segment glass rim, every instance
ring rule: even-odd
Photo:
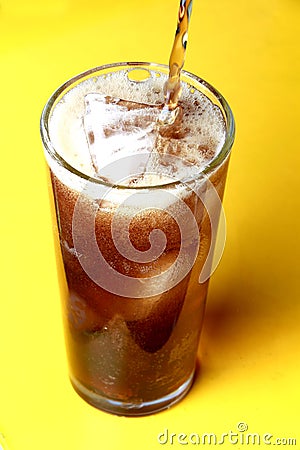
[[[120,62],[107,64],[95,67],[80,73],[71,78],[65,82],[55,90],[48,100],[43,109],[40,121],[40,133],[45,152],[62,167],[74,175],[85,181],[111,188],[119,189],[136,190],[171,188],[186,182],[193,182],[210,174],[225,161],[226,158],[230,153],[235,137],[235,123],[232,111],[228,103],[221,93],[209,83],[200,77],[186,70],[182,70],[181,74],[192,79],[197,82],[211,93],[219,102],[223,109],[222,114],[225,120],[225,140],[221,149],[214,158],[197,173],[192,175],[186,179],[177,179],[177,180],[154,185],[128,186],[108,181],[92,176],[80,171],[65,160],[55,148],[52,143],[48,127],[50,114],[59,96],[71,86],[83,79],[98,72],[120,67],[134,67],[143,66],[147,69],[151,70],[160,69],[168,70],[168,66],[164,64],[147,62],[132,61],[134,62]]]

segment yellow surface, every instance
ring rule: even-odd
[[[206,318],[200,347],[201,369],[192,391],[179,405],[156,415],[136,419],[110,416],[87,405],[73,390],[68,382],[44,163],[39,134],[39,117],[43,106],[54,89],[71,76],[91,67],[114,61],[145,60],[167,62],[176,24],[178,0],[117,0],[113,1],[77,0],[0,0],[1,81],[0,86],[1,212],[0,231],[1,247],[0,364],[0,444],[11,450],[47,450],[124,449],[201,448],[205,445],[195,445],[177,434],[238,433],[239,444],[220,444],[224,449],[254,447],[241,442],[246,432],[237,430],[237,423],[245,422],[249,433],[272,434],[270,444],[275,444],[275,438],[295,438],[298,444],[284,447],[300,449],[299,413],[300,395],[299,214],[300,207],[299,156],[299,33],[300,5],[299,0],[195,1],[185,68],[206,78],[223,93],[233,108],[237,124],[237,137],[233,152],[225,197],[225,206],[228,230],[226,249],[221,264],[211,281]],[[166,429],[177,437],[163,446],[156,437]],[[262,441],[259,448],[268,447]]]

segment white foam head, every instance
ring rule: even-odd
[[[152,105],[163,105],[163,86],[166,80],[167,75],[149,70],[150,75],[144,82],[130,81],[125,70],[119,72],[97,76],[82,81],[66,93],[55,106],[49,119],[49,132],[53,147],[67,163],[88,177],[95,177],[95,163],[109,181],[121,184],[117,174],[114,179],[110,171],[105,172],[107,166],[113,166],[114,170],[119,161],[124,165],[129,164],[127,169],[128,175],[136,173],[144,164],[137,159],[136,165],[130,166],[134,160],[131,156],[143,154],[145,159],[151,155],[152,148],[159,144],[162,154],[170,153],[170,157],[174,164],[161,163],[159,174],[155,173],[152,159],[150,174],[138,178],[136,185],[149,185],[168,183],[200,172],[219,152],[225,142],[225,128],[223,116],[219,108],[200,92],[186,83],[182,83],[181,103],[183,110],[181,128],[184,132],[182,136],[164,139],[153,132],[150,120],[145,128],[131,127],[130,132],[121,128],[123,118],[133,124],[145,115],[145,109],[129,111],[125,108],[116,109],[114,105],[98,100],[107,96]],[[65,184],[74,189],[82,189],[71,175],[48,157],[49,164],[55,175]],[[151,107],[146,112],[148,116],[152,114],[154,123],[159,114],[159,108]],[[115,130],[119,123],[120,129],[118,133],[112,132],[108,136],[102,131],[108,126]],[[89,143],[88,132],[92,132],[93,139]],[[132,177],[125,181],[123,176],[123,183],[128,185],[128,180],[132,181]],[[164,175],[160,172],[164,165]],[[174,155],[178,158],[174,161]]]

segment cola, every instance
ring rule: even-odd
[[[195,373],[199,340],[203,320],[209,277],[211,258],[233,137],[232,119],[229,107],[212,89],[207,97],[208,84],[186,72],[175,122],[166,126],[158,121],[163,104],[163,87],[168,73],[164,66],[119,64],[92,70],[70,81],[52,96],[42,116],[42,136],[50,172],[66,286],[62,304],[71,381],[76,391],[91,404],[105,411],[123,415],[142,415],[161,410],[179,401],[191,387]],[[133,70],[145,70],[145,81],[132,81],[130,75]]]

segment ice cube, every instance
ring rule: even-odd
[[[146,352],[153,353],[161,349],[168,341],[175,327],[184,303],[189,275],[187,275],[179,284],[168,291],[162,294],[160,300],[157,301],[148,315],[144,318],[137,320],[128,321],[126,322],[128,329],[136,343]]]
[[[124,179],[133,178],[144,173],[152,150],[154,149],[158,134],[157,123],[161,107],[156,105],[150,105],[114,98],[96,93],[90,93],[85,96],[86,111],[83,119],[83,123],[93,165],[97,176],[108,179],[109,181],[118,182]]]
[[[85,97],[86,110],[83,119],[83,124],[90,153],[96,176],[114,183],[126,185],[142,186],[164,184],[188,177],[199,172],[197,146],[190,145],[190,140],[193,135],[184,120],[184,111],[181,106],[177,106],[175,121],[169,124],[161,123],[161,113],[164,108],[163,104],[147,104],[130,101],[96,93],[89,93]]]

